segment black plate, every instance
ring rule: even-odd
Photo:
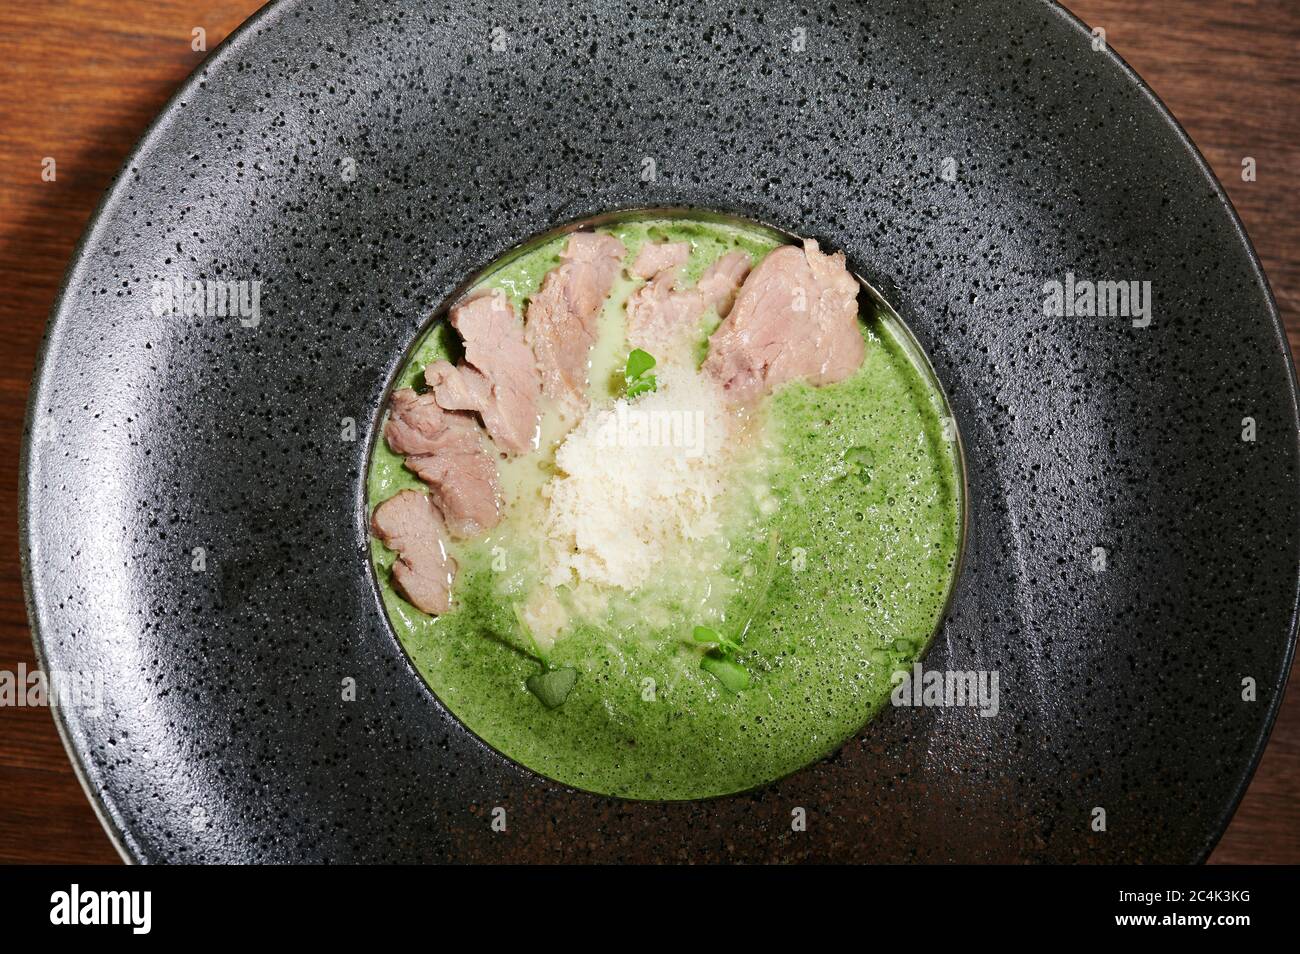
[[[56,309],[31,401],[23,513],[32,624],[47,668],[103,675],[103,711],[65,706],[58,714],[72,756],[122,851],[139,860],[701,859],[1187,861],[1203,858],[1221,833],[1255,765],[1280,700],[1294,642],[1299,541],[1296,387],[1276,309],[1247,238],[1201,157],[1142,83],[1060,8],[1039,2],[810,4],[552,3],[540,14],[509,4],[405,5],[322,1],[276,3],[215,52],[147,134],[89,229]],[[984,720],[969,709],[890,709],[834,756],[758,793],[697,803],[634,803],[575,793],[526,773],[481,745],[434,700],[390,633],[365,568],[362,486],[368,440],[389,376],[428,318],[458,284],[510,246],[565,221],[633,206],[695,207],[746,215],[846,250],[854,268],[892,301],[926,350],[953,402],[966,446],[972,509],[965,572],[927,667],[1000,672],[1001,714]],[[151,313],[152,283],[171,277],[262,281],[260,323]],[[1067,276],[1152,282],[1153,321],[1044,315],[1044,284]],[[791,831],[792,808],[806,808],[808,831]],[[489,826],[496,806],[507,809],[507,835]]]

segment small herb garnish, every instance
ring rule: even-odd
[[[738,693],[748,688],[750,684],[750,675],[740,664],[725,656],[706,655],[701,662],[701,667],[715,677],[725,689],[733,693]]]
[[[734,658],[741,648],[739,644],[715,629],[705,626],[695,626],[692,636],[695,642],[712,646],[712,650],[701,659],[701,668],[718,679],[725,689],[733,693],[738,693],[749,686],[750,678],[748,673]]]
[[[656,376],[647,373],[656,366],[656,361],[654,357],[644,350],[638,348],[631,351],[626,362],[624,375],[625,393],[629,399],[658,389]]]
[[[553,709],[563,704],[575,684],[578,674],[576,669],[566,667],[558,669],[546,670],[528,677],[525,682],[527,688],[547,709]]]
[[[758,599],[751,604],[749,613],[740,629],[738,637],[732,638],[711,627],[700,625],[694,627],[692,637],[695,642],[712,646],[712,650],[701,659],[701,668],[715,677],[725,689],[733,693],[738,693],[750,687],[750,674],[735,658],[742,648],[741,643],[764,605],[771,586],[776,566],[779,543],[779,534],[775,530],[769,535],[765,564]]]
[[[714,629],[704,626],[695,626],[693,633],[693,638],[695,642],[713,645],[717,646],[722,652],[734,654],[740,649],[740,645]]]
[[[574,686],[578,676],[577,670],[571,667],[551,668],[547,655],[543,651],[533,635],[525,619],[520,604],[514,603],[512,609],[521,630],[527,638],[533,650],[528,654],[542,665],[542,671],[527,677],[525,681],[526,688],[548,709],[555,709],[564,703]]]

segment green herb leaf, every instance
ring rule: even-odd
[[[709,627],[696,625],[693,631],[693,639],[697,642],[709,644],[719,644],[722,640],[721,634],[717,631]]]
[[[696,626],[693,631],[693,639],[697,642],[717,646],[725,653],[733,653],[739,651],[740,645],[715,629],[704,626]]]
[[[575,685],[578,674],[576,669],[566,667],[558,669],[540,672],[526,679],[526,686],[548,710],[562,705]]]
[[[626,363],[624,375],[625,393],[627,397],[632,398],[644,393],[655,391],[657,387],[656,376],[647,374],[656,364],[656,359],[646,351],[638,348],[631,351]]]
[[[750,684],[750,675],[743,667],[731,659],[707,654],[701,661],[701,668],[713,675],[728,692],[738,693],[748,688]]]
[[[732,638],[711,627],[698,625],[693,628],[692,638],[695,642],[714,646],[715,650],[701,660],[701,667],[713,674],[730,692],[739,692],[748,687],[750,678],[748,672],[733,659],[741,649],[741,644],[754,620],[761,611],[771,586],[776,566],[779,546],[779,533],[774,530],[769,534],[767,551],[761,586],[757,600],[751,604],[749,614],[736,638]]]
[[[638,395],[645,393],[657,391],[657,380],[655,375],[650,375],[643,378],[640,378],[627,385],[626,396],[630,398],[640,396]]]
[[[626,363],[625,378],[629,383],[655,367],[656,359],[646,351],[638,348],[631,351]]]

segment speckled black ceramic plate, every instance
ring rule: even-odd
[[[47,668],[102,678],[103,706],[58,711],[69,751],[123,853],[142,861],[583,860],[1193,861],[1214,845],[1250,776],[1277,708],[1293,645],[1298,567],[1297,416],[1293,374],[1268,287],[1234,213],[1192,145],[1136,77],[1063,10],[1041,2],[927,3],[630,2],[397,4],[320,0],[273,4],[219,49],[163,112],[109,194],[72,264],[34,387],[23,487],[27,577],[36,643]],[[512,245],[564,222],[637,205],[701,208],[746,215],[847,251],[852,266],[888,297],[924,347],[952,400],[965,443],[972,509],[964,572],[927,668],[999,672],[1000,715],[988,719],[967,708],[889,709],[831,759],[756,793],[695,803],[633,803],[572,792],[529,774],[483,747],[440,706],[403,655],[383,616],[365,563],[362,488],[369,438],[393,371],[432,313],[461,282]],[[1045,315],[1046,286],[1072,280],[1150,281],[1150,318]],[[261,282],[255,317],[154,314],[155,283],[176,279]],[[807,831],[792,831],[793,809],[806,809]]]

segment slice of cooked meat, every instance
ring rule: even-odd
[[[679,335],[689,328],[696,328],[705,310],[704,299],[695,289],[679,291],[675,288],[681,268],[679,264],[664,258],[659,260],[667,266],[648,276],[649,280],[629,297],[626,306],[626,332],[628,341],[631,346],[652,352],[662,358],[671,351]],[[637,272],[645,256],[644,250],[633,267]]]
[[[631,345],[657,353],[670,352],[685,330],[697,329],[704,312],[711,307],[716,308],[720,316],[725,317],[750,265],[748,256],[742,252],[731,252],[721,257],[706,270],[694,288],[680,290],[676,288],[682,266],[690,252],[687,243],[657,243],[644,245],[633,266],[632,273],[649,281],[630,297],[626,307],[628,340]]]
[[[773,251],[749,274],[729,314],[712,336],[704,369],[719,382],[729,400],[738,403],[750,402],[791,380],[801,377],[818,386],[844,379],[860,366],[866,351],[858,319],[858,283],[847,270],[843,254],[823,255],[816,241],[808,239],[802,248],[786,245]]]
[[[450,607],[450,593],[457,567],[447,548],[447,531],[442,516],[430,497],[413,490],[403,490],[376,507],[371,518],[372,530],[384,545],[398,554],[391,571],[394,585],[405,598],[422,611],[434,615],[446,613]]]
[[[539,291],[528,304],[524,337],[535,354],[545,395],[574,408],[585,407],[590,349],[597,338],[599,313],[620,271],[625,248],[617,238],[603,234],[579,232],[570,236],[559,265],[546,276]]]
[[[691,250],[688,242],[646,242],[640,249],[631,269],[631,273],[636,277],[648,280],[664,272],[672,270],[674,282],[679,269],[687,262]]]
[[[394,393],[385,434],[392,451],[406,456],[406,465],[426,484],[452,535],[458,538],[474,536],[496,525],[500,518],[501,495],[496,462],[485,445],[483,431],[470,415],[444,409],[438,402],[434,393],[417,394],[413,389],[405,388]]]
[[[457,368],[442,360],[426,367],[425,378],[443,409],[475,412],[479,415],[487,431],[500,447],[511,454],[525,453],[534,448],[538,436],[541,381],[533,353],[524,339],[523,329],[509,300],[503,293],[497,291],[476,295],[452,308],[448,319],[463,339],[465,359]]]
[[[696,287],[704,299],[706,307],[713,307],[720,318],[726,318],[732,307],[738,292],[750,271],[751,261],[746,252],[734,251],[724,255],[712,264],[702,275]]]

